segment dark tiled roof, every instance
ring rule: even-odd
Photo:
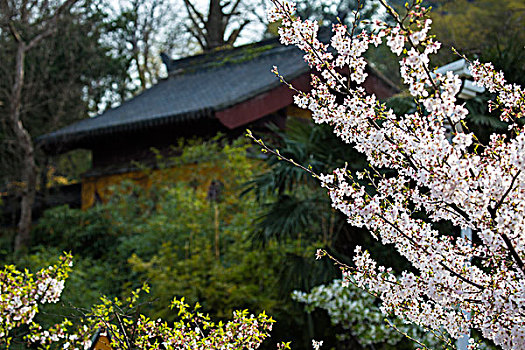
[[[48,134],[41,136],[37,141],[46,146],[56,144],[76,142],[94,136],[138,129],[142,127],[176,123],[199,118],[213,118],[213,113],[254,97],[263,92],[273,89],[281,84],[271,71],[272,66],[278,66],[280,73],[290,80],[308,71],[303,59],[301,52],[295,48],[280,45],[276,38],[258,43],[219,52],[195,56],[175,61],[168,62],[169,76],[155,85],[123,103],[119,107],[111,109],[96,117],[83,120]]]

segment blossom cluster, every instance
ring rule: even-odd
[[[209,316],[197,311],[200,305],[196,305],[193,311],[189,311],[189,305],[185,304],[183,299],[174,299],[171,306],[178,312],[180,320],[172,323],[165,322],[160,319],[153,320],[137,312],[136,308],[141,292],[150,292],[147,284],[135,291],[125,300],[101,298],[101,304],[93,306],[89,312],[78,310],[81,315],[75,315],[75,324],[66,318],[60,323],[46,329],[34,321],[40,305],[58,302],[72,265],[72,255],[64,254],[56,265],[45,268],[34,274],[18,271],[13,265],[5,266],[0,272],[0,345],[9,349],[13,341],[10,331],[25,325],[29,330],[23,338],[29,346],[40,348],[56,348],[78,350],[86,350],[92,347],[93,335],[99,332],[104,332],[110,340],[112,348],[121,349],[218,349],[222,350],[239,349],[257,349],[265,339],[270,336],[274,320],[263,312],[256,316],[245,310],[234,312],[232,321],[216,323],[210,320]],[[290,349],[289,343],[280,343],[278,349]]]
[[[352,175],[344,168],[319,176],[322,186],[328,190],[333,207],[345,214],[350,224],[367,229],[384,244],[392,244],[415,268],[399,275],[378,264],[365,249],[356,249],[353,267],[341,266],[347,278],[379,298],[384,312],[397,315],[405,320],[436,331],[444,330],[455,340],[472,328],[478,329],[482,335],[505,349],[525,349],[525,214],[525,129],[515,124],[508,135],[493,135],[488,144],[482,144],[464,123],[468,111],[457,97],[462,85],[460,78],[452,73],[438,74],[430,64],[431,56],[439,50],[441,44],[428,35],[431,24],[427,10],[416,0],[408,6],[406,16],[397,16],[383,0],[379,0],[393,16],[394,25],[378,21],[373,32],[356,34],[339,25],[334,26],[330,45],[321,43],[316,37],[318,26],[315,21],[303,21],[292,13],[293,7],[284,1],[275,0],[271,18],[281,20],[281,42],[297,46],[305,52],[305,60],[312,69],[311,91],[298,92],[294,102],[300,107],[310,109],[314,122],[330,124],[341,139],[366,155],[369,165],[367,170]],[[401,77],[418,106],[415,112],[399,116],[362,87],[354,87],[346,81],[363,82],[366,78],[366,62],[362,56],[370,44],[379,45],[383,40],[399,58]],[[472,62],[471,68],[474,81],[498,96],[492,105],[500,109],[502,120],[514,121],[524,115],[525,93],[521,87],[507,83],[502,72],[495,72],[491,65]],[[474,239],[459,237],[456,232],[439,232],[434,224],[447,220],[459,228],[472,230]]]
[[[312,346],[314,350],[318,350],[322,347],[323,343],[323,341],[318,341],[312,340]]]
[[[522,97],[525,95],[524,91],[519,85],[507,83],[502,72],[495,71],[493,65],[490,63],[481,63],[477,60],[473,62],[471,68],[472,74],[476,80],[476,84],[485,88],[492,93],[498,93],[496,106],[501,108],[502,112],[499,118],[504,121],[511,121],[515,122],[515,117],[523,117],[525,114],[525,99]]]
[[[264,339],[268,338],[273,325],[274,320],[263,312],[257,316],[249,314],[247,310],[235,311],[231,321],[216,323],[210,320],[209,316],[198,311],[199,304],[191,311],[183,299],[173,299],[172,306],[178,313],[180,319],[172,323],[167,322],[160,319],[154,320],[136,312],[134,308],[138,301],[140,291],[148,291],[148,286],[144,286],[140,290],[134,291],[132,296],[125,301],[114,299],[102,298],[102,303],[92,307],[91,312],[84,314],[79,324],[74,325],[67,319],[47,330],[34,323],[31,326],[31,334],[25,338],[30,343],[46,348],[52,345],[67,349],[81,350],[92,348],[92,336],[98,331],[103,330],[109,339],[113,348],[122,349],[186,349],[191,350],[218,349],[222,350],[239,349],[257,349]],[[279,344],[279,349],[289,349],[289,344]]]
[[[42,326],[34,322],[30,324],[30,333],[24,338],[30,345],[39,345],[44,348],[51,346],[53,344],[61,343],[61,349],[74,349],[79,350],[90,349],[92,344],[90,339],[93,336],[94,332],[86,326],[84,326],[75,332],[70,332],[70,328],[74,325],[71,321],[66,319],[60,323],[53,326],[48,329],[44,330]]]
[[[9,348],[11,341],[10,331],[18,327],[31,324],[38,311],[39,305],[50,303],[56,303],[59,299],[64,287],[64,283],[72,266],[72,258],[70,254],[64,254],[60,259],[58,263],[43,269],[34,274],[27,271],[18,271],[14,265],[6,265],[0,272],[0,344]]]
[[[333,325],[342,327],[347,333],[338,335],[341,340],[350,338],[356,340],[364,347],[379,343],[387,343],[394,346],[403,339],[401,333],[420,339],[424,338],[426,344],[437,345],[437,339],[429,332],[425,332],[412,325],[405,325],[398,319],[390,320],[392,326],[385,320],[385,316],[376,304],[376,298],[365,291],[351,284],[347,284],[345,280],[337,279],[328,284],[317,286],[307,293],[299,291],[292,292],[292,299],[304,303],[306,311],[310,312],[317,308],[326,310]]]

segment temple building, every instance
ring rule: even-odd
[[[291,117],[308,118],[310,114],[293,106],[294,92],[281,82],[270,70],[276,65],[285,79],[299,89],[305,91],[309,89],[310,70],[303,60],[303,53],[294,47],[281,45],[275,37],[257,43],[176,60],[163,56],[163,61],[167,68],[168,77],[118,106],[92,118],[85,119],[40,137],[37,141],[48,154],[58,154],[80,148],[90,150],[92,154],[92,169],[85,174],[82,181],[82,207],[88,207],[98,200],[104,201],[107,187],[126,178],[147,184],[149,176],[135,166],[136,162],[146,164],[156,156],[153,148],[162,153],[181,138],[199,137],[205,139],[221,132],[233,138],[244,134],[246,129],[261,130],[271,123],[285,129],[287,119]],[[363,86],[382,100],[398,92],[396,86],[378,72],[368,67],[368,77]]]

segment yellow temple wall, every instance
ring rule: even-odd
[[[120,184],[124,181],[130,181],[147,189],[154,183],[161,183],[165,182],[174,183],[178,181],[192,182],[196,183],[198,188],[202,190],[206,193],[212,180],[218,180],[227,184],[231,169],[224,161],[210,161],[206,160],[201,162],[187,163],[179,163],[175,166],[158,169],[147,169],[131,171],[114,174],[86,177],[82,178],[81,203],[82,209],[86,209],[92,206],[97,202],[104,203],[108,201],[116,185]],[[287,117],[297,118],[303,120],[311,120],[311,112],[291,105],[286,109]]]
[[[161,169],[149,169],[133,171],[117,174],[113,174],[91,177],[87,177],[82,180],[81,205],[82,209],[86,209],[92,206],[98,201],[104,203],[108,201],[115,187],[124,181],[131,181],[147,189],[154,183],[185,181],[193,179],[203,179],[198,185],[204,189],[208,188],[212,180],[218,180],[222,181],[224,178],[224,169],[212,164],[201,163],[197,164],[187,164]]]

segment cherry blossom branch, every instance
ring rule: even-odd
[[[428,248],[423,247],[416,242],[413,238],[409,236],[405,233],[396,225],[389,220],[383,215],[378,215],[384,222],[396,230],[399,234],[405,238],[416,248],[421,250],[426,253],[430,255]],[[440,260],[439,265],[441,266],[447,271],[456,277],[469,284],[481,290],[485,289],[485,287],[470,280],[458,273],[446,265]],[[444,258],[443,256],[443,260],[447,260]]]
[[[278,158],[279,160],[283,160],[303,170],[311,175],[318,180],[320,176],[309,168],[307,168],[290,158],[285,157],[280,153],[278,149],[274,150],[266,146],[261,139],[256,139],[252,133],[248,128],[246,131],[246,136],[251,139],[257,144],[263,148],[260,150],[264,153],[268,153],[272,154]]]
[[[408,33],[410,30],[405,27],[404,23],[411,9],[415,4],[417,2],[412,2],[411,7],[407,9],[407,13],[403,19],[401,19],[395,10],[383,0],[379,0],[379,1],[387,11],[396,21],[399,25],[401,29],[402,29]],[[422,65],[423,68],[427,76],[427,78],[430,82],[435,92],[440,91],[431,73],[426,65]],[[417,50],[418,46],[413,41],[410,35],[406,36],[407,41],[411,47]],[[453,131],[457,132],[456,127],[458,123],[454,123],[447,115],[447,119],[450,125],[454,129]]]
[[[508,169],[525,169],[520,155],[525,151],[525,128],[513,127],[510,143],[495,135],[486,147],[467,129],[464,121],[469,111],[456,100],[463,83],[452,71],[432,77],[428,55],[437,53],[441,44],[428,35],[431,23],[427,9],[419,6],[420,0],[413,1],[403,19],[383,0],[379,0],[396,23],[393,27],[380,22],[381,30],[376,34],[353,35],[358,17],[354,14],[355,21],[351,31],[339,24],[334,26],[330,44],[336,51],[329,51],[315,39],[318,27],[316,23],[290,17],[294,7],[282,0],[279,8],[270,12],[272,20],[282,19],[281,42],[295,45],[306,52],[305,59],[311,67],[317,66],[321,76],[312,76],[312,91],[294,96],[297,107],[310,109],[315,122],[333,125],[337,135],[366,155],[373,169],[390,169],[397,172],[397,177],[382,177],[376,180],[366,173],[377,192],[372,196],[365,186],[360,186],[344,168],[327,175],[315,175],[328,190],[333,206],[347,216],[350,224],[368,228],[383,243],[391,243],[420,273],[419,278],[407,270],[398,278],[377,264],[367,252],[356,251],[354,259],[356,270],[350,271],[360,286],[378,291],[385,306],[399,315],[432,329],[444,328],[453,338],[459,337],[466,328],[476,328],[505,349],[522,348],[524,338],[520,337],[523,321],[522,275],[513,271],[517,265],[523,273],[522,262],[524,238],[519,235],[510,237],[507,231],[520,229],[525,221],[522,214],[524,192],[515,190],[521,183],[517,174],[511,175]],[[377,98],[360,87],[352,91],[332,68],[350,69],[350,79],[359,84],[366,78],[363,54],[371,44],[380,44],[384,36],[391,51],[401,57],[400,64],[401,74],[417,104],[416,112],[398,116],[377,102]],[[475,63],[471,68],[475,82],[498,94],[498,102],[503,109],[500,119],[512,121],[525,105],[525,91],[518,86],[505,83],[502,73],[495,72],[492,65]],[[431,221],[449,220],[455,225],[472,227],[482,244],[475,247],[469,240],[444,237],[426,221],[417,219],[413,215],[422,208]],[[419,298],[412,300],[398,287],[390,284],[397,280]],[[458,305],[471,311],[471,319],[457,312]],[[443,128],[447,124],[453,128],[453,137],[450,141]],[[481,265],[468,263],[470,258],[480,255]],[[343,91],[348,91],[342,103],[338,97]],[[517,307],[507,308],[508,300]],[[278,151],[272,153],[283,159]],[[286,158],[292,165],[297,162]],[[477,152],[480,145],[484,152]]]
[[[417,339],[413,337],[412,337],[406,332],[401,331],[396,325],[387,318],[383,319],[388,323],[389,326],[402,335],[408,339],[423,347],[423,349],[431,350],[426,345]]]
[[[409,29],[405,27],[404,22],[405,20],[400,18],[396,11],[389,5],[384,1],[386,0],[379,0],[379,1],[383,6],[396,21],[396,22],[401,26],[399,27],[409,33]],[[428,69],[425,64],[423,67],[426,73],[429,80],[435,91],[438,91],[438,87]],[[412,48],[417,49],[417,44],[416,46],[410,37],[409,35],[406,38]],[[453,126],[453,124],[450,125]]]
[[[279,160],[283,160],[305,171],[317,179],[320,179],[320,176],[309,168],[307,168],[293,160],[282,155],[278,150],[274,150],[265,145],[265,143],[260,139],[255,138],[250,130],[247,130],[246,136],[262,147],[263,153],[269,153],[275,155]],[[421,250],[429,255],[428,249],[421,246],[411,237],[407,235],[396,225],[390,221],[383,215],[378,215],[378,217],[393,228],[416,248]],[[483,291],[483,286],[467,279],[467,278],[456,272],[442,262],[438,263],[447,271],[456,277],[469,284]],[[325,252],[326,255],[337,264],[344,267],[349,268],[347,265],[340,262],[332,256]]]
[[[247,130],[246,136],[262,147],[263,153],[270,153],[278,157],[279,160],[283,160],[305,171],[317,179],[321,179],[318,174],[298,163],[292,159],[284,156],[277,150],[274,150],[265,145],[263,141],[255,138],[250,130]],[[383,215],[378,215],[384,222],[392,227],[415,247],[428,254],[428,250],[420,245],[411,237],[407,235],[396,225],[390,221]],[[447,271],[456,277],[469,284],[479,289],[484,290],[483,286],[467,279],[467,278],[456,272],[442,262],[438,263]],[[337,264],[346,268],[350,267],[342,263],[324,251],[324,255],[326,255]]]
[[[301,36],[303,40],[309,47],[310,48],[309,53],[311,53],[315,55],[319,61],[323,62],[326,66],[328,69],[330,75],[338,82],[340,86],[345,86],[344,82],[340,80],[338,76],[334,74],[333,69],[328,66],[326,62],[321,56],[318,51],[313,45],[311,41],[304,37],[301,32]],[[271,0],[273,4],[277,7],[282,7],[280,8],[284,9],[284,6],[278,1],[280,0]],[[294,20],[291,15],[287,13],[288,19],[289,21],[293,22]],[[347,93],[350,93],[350,90],[348,88]],[[313,41],[315,38],[312,37],[311,40]]]
[[[511,183],[506,191],[495,206],[492,208],[489,207],[488,210],[490,214],[493,221],[493,223],[496,219],[497,212],[510,192],[514,189],[514,185],[516,180],[519,176],[521,174],[521,170],[518,170],[512,178]],[[525,265],[523,261],[519,255],[516,251],[513,244],[509,238],[505,233],[502,233],[501,236],[505,243],[511,255],[523,273],[525,274]]]
[[[350,38],[350,45],[351,47],[354,41],[354,37],[355,31],[358,25],[359,11],[361,9],[362,3],[361,5],[361,0],[357,0],[356,9],[358,9],[354,11],[354,20],[352,24],[352,28],[350,33],[348,33]],[[347,81],[347,91],[351,91],[351,81],[350,77],[351,73],[349,68],[348,72]]]

